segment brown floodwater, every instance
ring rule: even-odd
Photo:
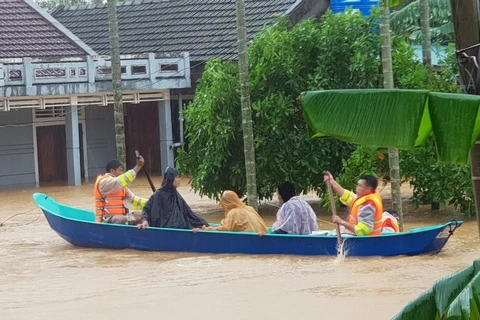
[[[53,231],[32,201],[32,192],[43,192],[68,205],[93,210],[93,181],[79,187],[57,186],[42,186],[38,188],[1,191],[0,222],[16,215],[4,223],[0,230],[0,319],[157,319],[161,318],[174,319],[317,319],[368,320],[389,319],[439,279],[469,265],[480,256],[480,247],[475,220],[469,219],[459,228],[441,253],[434,256],[376,258],[347,258],[340,263],[331,257],[231,255],[148,252],[129,250],[108,250],[76,248],[68,244]],[[205,216],[209,222],[219,222],[223,215],[216,202],[199,196],[190,191],[188,180],[184,180],[180,192],[193,209]],[[406,206],[406,229],[445,222],[463,217],[445,210],[434,214]],[[334,228],[329,222],[329,213],[318,206],[318,198],[311,194],[305,197],[318,213],[320,229]],[[275,201],[262,205],[259,211],[269,225],[275,220]],[[139,178],[131,188],[136,194],[147,197],[151,192],[145,179]],[[154,183],[159,186],[162,178],[154,177]],[[382,192],[387,199],[389,190],[385,188]]]

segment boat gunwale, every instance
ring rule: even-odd
[[[424,227],[414,228],[407,232],[387,233],[369,236],[358,236],[342,234],[342,238],[369,239],[374,238],[397,237],[438,230],[440,232],[446,227],[456,223],[458,228],[463,224],[463,220],[454,220],[443,224]],[[37,198],[45,197],[45,201],[48,197],[61,208],[64,207],[87,212],[94,214],[93,211],[72,207],[58,202],[48,195],[44,193],[34,193],[33,195],[34,201],[38,207],[49,214],[54,215],[62,219],[69,220],[74,222],[92,224],[100,224],[94,221],[89,221],[72,218],[53,212],[48,208],[38,202]],[[275,237],[311,238],[329,239],[336,238],[336,235],[320,235],[310,234],[306,235],[288,234],[279,234],[267,233],[262,236]],[[205,230],[199,229],[197,233],[209,233],[228,235],[243,235],[259,237],[258,233],[254,232],[221,231]],[[161,228],[159,227],[148,227],[145,229],[153,230],[182,232],[193,233],[192,229]],[[117,227],[124,228],[122,227],[137,228],[135,225],[111,224],[101,224],[106,227]]]

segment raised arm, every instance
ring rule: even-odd
[[[345,189],[337,183],[334,179],[332,175],[329,171],[326,171],[324,174],[324,181],[325,183],[330,182],[330,183],[332,187],[339,196],[342,197],[345,191]]]
[[[340,201],[346,205],[351,205],[356,198],[356,194],[350,191],[345,189],[335,181],[333,177],[330,172],[326,171],[324,175],[324,179],[325,183],[330,182],[331,185],[333,189],[339,195],[340,199]]]

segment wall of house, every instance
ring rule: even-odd
[[[194,95],[198,84],[198,82],[202,76],[205,70],[205,63],[200,62],[196,61],[192,61],[194,62],[191,62],[192,67],[190,71],[191,87],[189,88],[175,89],[171,89],[171,95],[178,95],[179,92],[183,95]]]
[[[0,188],[13,187],[21,185],[35,185],[35,171],[34,154],[32,120],[32,109],[23,109],[4,112],[0,112]]]
[[[110,105],[106,107],[94,106],[90,106],[85,108],[86,128],[87,149],[88,161],[88,172],[89,180],[94,180],[98,174],[105,172],[105,168],[106,162],[116,157],[113,110],[113,106]]]

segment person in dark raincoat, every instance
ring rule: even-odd
[[[180,179],[178,170],[167,166],[161,188],[156,191],[150,198],[143,209],[142,216],[137,228],[142,229],[149,227],[157,227],[166,228],[187,229],[199,228],[210,225],[204,219],[192,211],[185,201],[176,189],[180,186]]]

